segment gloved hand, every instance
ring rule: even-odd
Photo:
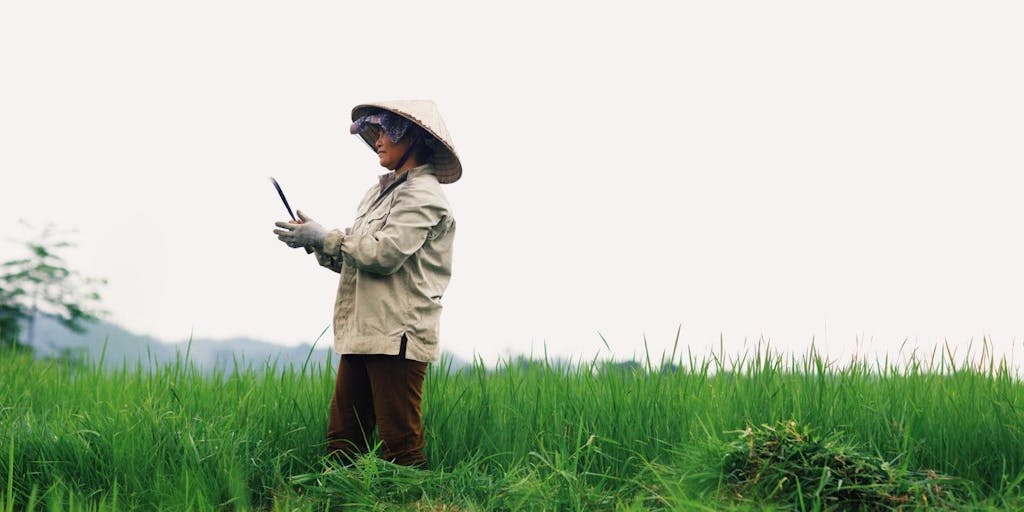
[[[325,228],[311,218],[305,215],[301,210],[296,210],[300,221],[282,222],[276,222],[275,226],[283,229],[275,229],[274,232],[282,242],[293,248],[306,247],[321,249],[327,232]]]

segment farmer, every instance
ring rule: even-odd
[[[441,299],[450,280],[455,222],[441,185],[458,181],[463,169],[441,116],[432,101],[394,101],[359,105],[353,109],[351,132],[360,136],[378,156],[380,165],[388,170],[363,197],[350,228],[328,230],[300,211],[298,222],[275,222],[277,237],[291,248],[313,248],[319,264],[341,274],[334,310],[334,349],[341,354],[326,432],[328,452],[346,462],[368,450],[368,438],[375,425],[382,443],[382,458],[401,465],[425,466],[421,405],[422,389],[428,363],[439,359],[439,320],[442,309]]]

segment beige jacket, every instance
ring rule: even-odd
[[[441,299],[450,279],[455,222],[445,196],[430,163],[410,169],[382,198],[381,190],[388,187],[390,181],[383,179],[366,193],[359,206],[353,225],[345,230],[332,230],[326,235],[322,250],[315,251],[321,265],[341,274],[334,311],[334,350],[340,354],[399,354],[402,335],[407,336],[406,358],[424,362],[435,362],[439,356],[439,322],[442,309]]]

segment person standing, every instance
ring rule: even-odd
[[[462,175],[462,166],[446,127],[434,103],[425,99],[361,104],[352,109],[351,133],[359,135],[377,155],[379,164],[387,170],[362,198],[350,228],[328,230],[299,210],[299,221],[275,223],[275,235],[290,248],[312,248],[319,264],[341,274],[334,309],[334,350],[341,355],[329,414],[327,445],[328,453],[345,461],[368,450],[368,439],[375,426],[382,443],[382,458],[398,464],[423,467],[426,463],[421,408],[423,384],[428,365],[439,358],[439,327],[443,295],[451,277],[453,245],[456,223],[441,185],[456,182]]]

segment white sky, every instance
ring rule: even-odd
[[[266,177],[277,176],[292,203],[329,227],[348,226],[359,198],[380,171],[374,155],[348,129],[350,108],[368,100],[431,98],[437,101],[465,166],[464,179],[446,189],[459,223],[453,280],[445,299],[442,347],[464,357],[528,352],[589,357],[604,348],[599,331],[620,358],[643,350],[643,335],[654,353],[669,349],[681,324],[681,343],[701,355],[720,343],[733,352],[763,336],[784,351],[803,352],[815,338],[820,349],[838,356],[944,341],[962,348],[989,335],[999,349],[1010,350],[1024,341],[1024,282],[1021,202],[1024,159],[1024,10],[1018,2],[615,2],[463,2],[0,2],[0,236],[17,236],[17,218],[79,230],[71,265],[111,281],[103,296],[115,322],[163,338],[253,336],[287,344],[310,341],[330,322],[337,277],[276,240],[272,223],[287,216]],[[3,241],[0,261],[17,257],[16,247]]]

